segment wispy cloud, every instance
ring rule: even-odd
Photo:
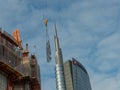
[[[65,60],[72,58],[70,57],[74,57],[76,58],[85,66],[89,73],[92,86],[93,90],[105,90],[103,89],[112,90],[118,90],[120,87],[120,68],[119,70],[120,62],[120,56],[119,58],[120,50],[120,45],[119,41],[120,35],[120,30],[119,32],[120,26],[119,27],[120,21],[120,1],[118,0],[74,0],[76,1],[68,0],[32,0],[2,0],[4,1],[0,1],[0,23],[1,27],[6,30],[10,33],[11,32],[16,28],[20,29],[22,38],[23,39],[23,43],[29,43],[30,50],[32,53],[37,52],[36,54],[38,58],[41,67],[41,71],[42,89],[45,90],[49,89],[50,90],[55,90],[56,87],[54,74],[55,58],[54,60],[55,55],[53,35],[53,31],[54,27],[53,26],[56,21],[57,24],[58,34],[60,38],[60,44],[62,48],[64,59]],[[53,55],[53,59],[52,63],[48,64],[46,63],[45,46],[45,32],[43,23],[43,19],[46,18],[47,16],[49,20],[48,25],[48,27],[50,35],[51,45],[53,52],[52,57]],[[34,45],[36,45],[36,48],[34,48]]]

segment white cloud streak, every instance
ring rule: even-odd
[[[2,27],[9,32],[13,32],[12,31],[17,28],[20,29],[22,38],[23,38],[23,43],[29,42],[30,50],[32,52],[37,52],[37,56],[41,67],[41,70],[42,90],[56,90],[55,80],[54,73],[54,63],[55,65],[54,56],[55,58],[54,51],[53,29],[53,25],[56,21],[57,24],[58,34],[60,38],[60,44],[62,48],[63,54],[65,60],[69,59],[73,57],[77,58],[85,66],[89,73],[93,90],[119,90],[120,86],[120,68],[119,70],[120,62],[120,56],[119,58],[120,50],[120,42],[119,44],[120,33],[119,29],[120,29],[119,25],[120,21],[120,1],[118,0],[75,0],[74,2],[71,0],[65,0],[67,1],[62,0],[58,2],[58,0],[45,0],[47,1],[41,0],[2,0],[4,1],[0,1],[0,23],[1,27]],[[43,18],[46,18],[44,17],[48,17],[49,21],[48,27],[50,35],[51,44],[53,52],[52,57],[53,55],[53,60],[51,64],[46,64],[45,45],[45,34],[43,22]],[[36,50],[34,49],[34,45],[36,45]],[[50,71],[49,73],[47,72]]]

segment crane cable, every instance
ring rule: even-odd
[[[47,62],[50,62],[51,60],[51,52],[50,41],[48,31],[47,25],[48,21],[49,20],[45,17],[47,17],[47,10],[48,12],[47,8],[48,10],[47,3],[48,5],[47,0],[46,1],[44,4],[45,6],[45,13],[43,10],[43,16],[44,24],[46,32],[46,56]]]
[[[46,30],[46,54],[47,62],[50,62],[51,60],[51,50],[49,37],[47,26],[48,21],[47,17],[45,20],[44,18],[44,23]]]

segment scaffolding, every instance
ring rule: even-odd
[[[23,50],[21,41],[20,36],[19,37],[20,33],[16,33],[19,34],[17,37],[16,35],[16,38],[12,36],[6,32],[0,29],[0,75],[2,71],[3,72],[6,74],[7,82],[7,89],[5,90],[13,90],[14,87],[14,90],[18,90],[18,88],[23,88],[25,90],[41,90],[40,85],[40,75],[39,66],[37,62],[37,60],[35,56],[36,55],[33,55],[29,56],[28,46],[25,50]],[[0,90],[4,90],[2,89],[0,89]],[[34,85],[33,87],[31,86]],[[14,34],[15,36],[15,33]]]

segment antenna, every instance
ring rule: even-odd
[[[64,73],[63,60],[62,53],[61,49],[59,45],[59,39],[57,35],[56,23],[54,27],[55,28],[54,31],[54,38],[56,53],[56,64],[55,68],[56,72],[55,70],[56,74],[56,82],[57,90],[66,90],[65,81]]]
[[[59,43],[59,39],[57,35],[56,23],[54,26],[54,39],[56,52],[56,64],[63,64],[63,60],[62,53]]]
[[[33,55],[36,55],[35,51],[36,53],[36,45],[33,45],[34,50],[33,51]]]

